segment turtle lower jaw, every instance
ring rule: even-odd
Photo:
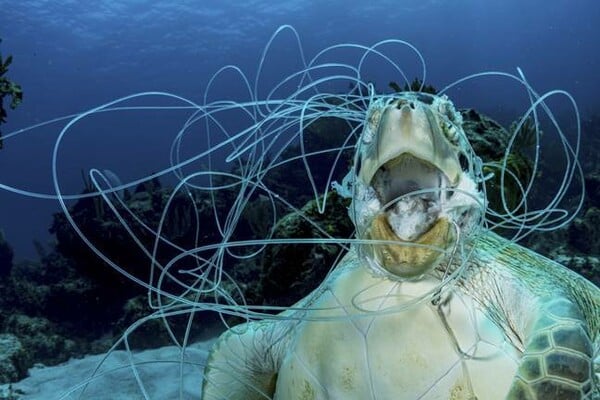
[[[428,230],[413,240],[403,240],[394,232],[385,214],[380,214],[374,218],[367,232],[366,238],[372,240],[380,240],[396,243],[375,243],[367,245],[372,260],[376,261],[377,265],[392,275],[402,278],[417,278],[428,272],[437,266],[454,240],[452,225],[445,217],[438,218]]]
[[[371,254],[371,260],[390,274],[403,278],[417,278],[434,268],[440,261],[452,241],[453,236],[449,219],[441,214],[442,202],[448,194],[445,190],[449,185],[449,181],[439,168],[427,161],[422,160],[409,154],[402,154],[381,166],[374,176],[371,186],[381,205],[381,210],[371,221],[366,231],[366,238],[373,240],[381,240],[389,243],[373,243],[366,246]]]

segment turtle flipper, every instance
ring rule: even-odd
[[[514,381],[507,399],[540,400],[563,400],[596,399],[600,394],[594,371],[594,348],[586,321],[577,305],[561,296],[551,299],[547,298],[540,301],[541,306],[536,319],[531,322],[532,327],[525,341],[525,349]]]
[[[256,321],[235,327],[223,333],[210,353],[204,373],[202,395],[202,400],[221,400],[225,399],[240,400],[271,399],[275,391],[275,385],[281,360],[282,348],[285,337],[278,325],[268,321]]]

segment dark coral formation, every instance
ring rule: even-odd
[[[0,230],[0,279],[2,279],[9,275],[12,268],[14,252],[6,240],[3,233]]]
[[[548,232],[536,232],[525,240],[523,244],[546,256],[555,260],[579,273],[600,287],[600,158],[597,150],[600,146],[600,117],[594,116],[583,121],[580,160],[582,168],[585,172],[584,180],[586,196],[582,209],[575,219],[564,229]],[[542,158],[540,163],[552,165],[552,159]],[[558,173],[555,179],[561,178],[563,173]]]
[[[22,362],[29,368],[33,360],[49,365],[63,362],[74,356],[105,351],[117,340],[126,328],[138,319],[151,313],[145,302],[145,289],[129,281],[94,254],[76,233],[62,213],[56,213],[51,229],[56,237],[56,244],[48,253],[39,245],[40,262],[20,262],[9,268],[0,283],[0,332],[9,332],[15,335],[27,350],[28,357]],[[120,222],[99,197],[80,198],[70,209],[71,215],[92,242],[109,258],[143,280],[148,280],[149,259],[123,228]],[[200,237],[201,242],[196,239],[192,217],[198,210],[187,195],[181,194],[172,200],[167,217],[171,222],[164,226],[163,235],[173,243],[189,248],[201,243],[213,243],[218,239],[208,233],[217,231],[209,222],[212,218],[208,208],[200,217],[205,221],[207,235]],[[133,194],[124,196],[126,205],[136,213],[141,222],[156,229],[171,190],[161,187],[155,180],[139,186]],[[140,330],[141,334],[132,335],[131,345],[135,348],[168,344],[170,339],[161,321],[152,321]],[[155,236],[141,227],[141,223],[130,215],[123,218],[147,249],[152,249]],[[159,247],[160,262],[164,263],[180,251],[165,245]],[[174,330],[185,326],[187,319],[173,319]],[[84,193],[91,191],[88,186]]]
[[[344,248],[337,244],[296,244],[292,243],[268,246],[265,250],[262,262],[261,287],[263,300],[266,304],[281,305],[290,305],[304,297],[314,289],[320,283],[335,264],[336,260],[345,252]],[[299,212],[286,215],[276,226],[273,238],[279,239],[334,238],[349,238],[353,235],[354,227],[347,214],[348,201],[342,198],[334,192],[330,192],[327,201],[324,213],[319,213],[317,202],[313,200],[309,201]]]
[[[522,199],[522,194],[518,182],[529,182],[533,171],[531,158],[526,155],[527,149],[532,145],[531,138],[535,133],[535,127],[530,123],[523,124],[517,135],[518,140],[514,143],[512,152],[507,158],[506,169],[512,173],[505,173],[503,183],[501,179],[501,164],[505,156],[505,150],[508,145],[516,125],[514,123],[508,130],[492,119],[472,109],[465,109],[460,111],[464,119],[463,128],[476,154],[485,162],[497,164],[496,168],[491,164],[484,166],[483,171],[484,175],[493,174],[492,178],[486,181],[486,194],[490,208],[502,214],[508,211],[518,212],[519,203]],[[506,205],[506,210],[502,201],[503,194]]]
[[[414,78],[410,85],[407,82],[403,87],[396,82],[392,81],[387,85],[396,93],[413,91],[411,92],[420,92],[432,94],[437,94],[437,90],[433,85],[424,84],[419,78]]]
[[[28,355],[23,345],[15,335],[9,334],[0,334],[0,384],[16,381],[22,379],[26,376],[28,365]]]

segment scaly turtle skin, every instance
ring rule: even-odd
[[[369,110],[357,152],[355,167],[346,186],[353,196],[350,211],[359,239],[320,287],[278,318],[239,325],[224,333],[211,352],[204,374],[203,399],[224,399],[535,399],[554,400],[599,398],[600,290],[582,277],[552,261],[481,228],[483,203],[476,160],[461,128],[461,119],[450,101],[443,97],[406,94],[375,101]]]

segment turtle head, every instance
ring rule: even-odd
[[[483,198],[475,183],[477,161],[462,129],[462,117],[447,98],[411,92],[398,96],[375,100],[369,108],[355,158],[353,195],[350,213],[357,229],[358,238],[367,240],[359,246],[359,251],[375,269],[401,279],[417,279],[440,264],[455,246],[478,224],[483,206]]]

